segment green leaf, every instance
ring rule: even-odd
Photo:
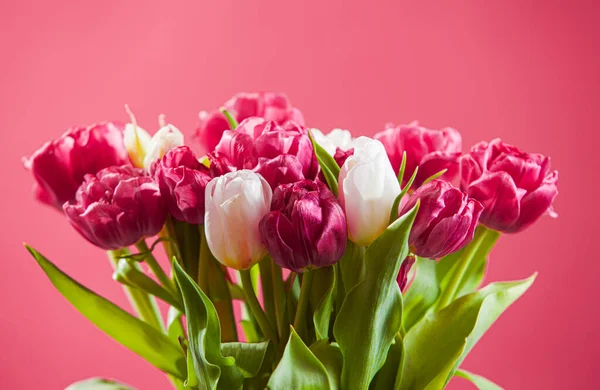
[[[389,350],[385,363],[375,377],[370,387],[371,390],[388,390],[393,388],[397,380],[399,381],[402,375],[401,367],[402,369],[403,344],[402,339],[398,334]]]
[[[74,383],[68,386],[65,390],[136,390],[132,387],[109,379],[97,378],[92,378]]]
[[[338,180],[340,168],[334,158],[330,154],[325,151],[325,149],[318,144],[313,137],[310,131],[308,133],[313,146],[314,151],[318,162],[320,166],[329,188],[334,194],[337,198],[338,192]]]
[[[442,389],[469,351],[501,313],[525,292],[535,280],[535,274],[529,278],[521,281],[493,283],[478,291],[459,298],[440,311],[429,313],[409,331],[404,339],[404,345],[406,353],[403,370],[404,374],[399,389]]]
[[[459,285],[454,298],[457,298],[469,293],[474,292],[482,283],[486,268],[488,255],[500,237],[501,233],[495,230],[489,229],[480,224],[475,231],[474,238],[466,247],[441,259],[437,267],[437,271],[439,283],[442,290],[446,290],[459,264],[462,257],[466,255],[472,250],[473,256],[465,273]]]
[[[482,376],[475,374],[465,370],[457,370],[454,376],[460,377],[466,379],[470,381],[480,390],[503,390],[503,388],[497,385],[486,378]]]
[[[183,305],[169,292],[155,281],[146,275],[143,271],[136,267],[130,258],[119,258],[116,269],[113,275],[113,279],[119,282],[149,293],[169,304],[176,307],[180,310],[183,310]]]
[[[142,357],[158,369],[182,379],[186,377],[186,367],[185,358],[181,349],[178,344],[156,329],[125,311],[111,302],[93,292],[64,273],[41,254],[34,249],[26,245],[27,250],[31,253],[56,289],[83,315],[105,333],[116,341]]]
[[[418,257],[414,266],[416,273],[413,281],[404,296],[403,304],[403,325],[406,331],[410,330],[426,313],[430,307],[434,304],[440,293],[436,271],[437,267],[436,262],[429,259]]]
[[[313,321],[317,340],[326,339],[329,331],[331,315],[333,308],[333,299],[336,283],[335,272],[333,266],[328,266],[314,271],[314,278],[311,291],[311,303],[314,303],[315,311],[314,310]]]
[[[233,357],[224,357],[221,353],[221,333],[218,315],[211,301],[198,286],[180,266],[177,262],[173,261],[173,268],[175,272],[176,280],[180,288],[184,301],[189,339],[189,349],[188,354],[192,353],[195,373],[201,389],[239,389],[243,383],[243,376],[237,368]]]
[[[365,278],[349,291],[336,318],[334,326],[334,334],[344,357],[344,364],[342,374],[342,389],[366,389],[377,372],[384,364],[390,347],[402,324],[402,297],[396,280],[401,263],[408,254],[408,238],[411,227],[418,209],[418,205],[393,223],[366,249],[364,262],[366,267]]]
[[[342,278],[344,289],[346,294],[355,286],[364,279],[366,270],[364,256],[365,252],[365,248],[357,245],[348,239],[346,251],[338,263]]]
[[[237,342],[223,343],[221,346],[221,353],[225,356],[229,356],[235,358],[235,363],[245,378],[251,378],[257,375],[263,364],[269,345],[269,341],[257,343],[245,343]]]
[[[282,358],[272,375],[268,383],[267,388],[271,390],[287,390],[291,389],[300,390],[327,390],[331,389],[326,368],[304,343],[292,327],[289,339]]]
[[[323,339],[316,342],[310,346],[310,349],[317,358],[324,366],[327,372],[332,390],[336,390],[340,389],[341,384],[340,384],[343,361],[342,353],[337,343],[330,343],[327,339]]]

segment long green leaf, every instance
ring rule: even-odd
[[[315,272],[311,293],[314,292],[316,296],[311,296],[311,303],[313,303],[316,308],[314,312],[313,319],[317,340],[326,339],[329,331],[331,314],[333,309],[333,299],[336,283],[335,272],[333,266],[329,266],[311,272]]]
[[[395,388],[404,389],[439,389],[443,388],[464,357],[498,316],[527,290],[535,279],[535,275],[522,281],[493,283],[478,291],[459,298],[440,311],[429,313],[409,331],[404,339],[405,355],[402,380]]]
[[[365,251],[365,263],[366,271],[364,279],[349,291],[336,318],[334,326],[334,334],[344,357],[344,364],[342,374],[342,389],[366,389],[377,372],[384,364],[389,349],[402,324],[402,296],[396,280],[401,263],[408,254],[408,235],[418,209],[417,205],[386,229]]]
[[[343,362],[342,354],[337,343],[330,343],[327,339],[323,339],[316,342],[310,346],[310,349],[317,358],[323,364],[326,369],[331,387],[332,390],[337,390],[341,389],[341,374]]]
[[[331,388],[326,368],[304,343],[292,327],[289,339],[282,358],[272,375],[266,387],[270,390],[330,390]]]
[[[492,382],[488,379],[484,377],[470,372],[465,370],[456,370],[455,376],[464,378],[470,381],[480,390],[503,390],[503,388]]]
[[[68,386],[65,390],[136,390],[132,387],[109,379],[97,378],[92,378],[74,383]]]
[[[401,367],[402,369],[403,343],[402,338],[398,335],[397,335],[394,342],[389,349],[385,363],[375,377],[370,387],[371,390],[388,390],[393,388],[396,381],[400,381],[402,374]]]
[[[221,331],[218,316],[215,308],[210,300],[199,287],[179,265],[176,261],[172,262],[177,282],[179,286],[184,300],[189,338],[189,352],[193,357],[193,364],[200,389],[239,389],[243,383],[243,375],[235,365],[235,359],[231,357],[224,357],[221,352]]]
[[[403,305],[403,325],[406,331],[410,330],[426,313],[429,308],[434,304],[440,293],[440,289],[436,272],[436,262],[432,260],[418,257],[414,266],[416,274],[408,290],[404,296]]]
[[[314,139],[312,135],[309,130],[309,135],[314,151],[315,155],[320,166],[329,188],[334,194],[337,198],[338,192],[338,180],[340,168],[334,158],[330,154],[326,152],[324,148],[319,145]]]
[[[184,355],[179,345],[162,333],[79,283],[63,272],[36,250],[26,245],[27,250],[31,253],[56,289],[83,315],[105,333],[116,341],[142,357],[155,367],[178,378],[186,378],[186,364]]]

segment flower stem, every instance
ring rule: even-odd
[[[165,272],[160,265],[150,250],[145,240],[141,240],[135,244],[136,248],[141,252],[148,252],[144,260],[145,262],[161,284],[162,284],[164,288],[176,298],[180,295],[179,294],[173,282]]]
[[[287,340],[289,336],[289,331],[290,329],[287,321],[286,304],[286,293],[282,273],[282,269],[271,260],[270,263],[272,271],[272,276],[274,296],[275,311],[278,331],[280,340]]]
[[[261,282],[263,303],[266,315],[273,329],[277,327],[277,323],[275,311],[273,276],[271,265],[272,261],[269,256],[265,256],[259,263],[260,278]]]
[[[480,225],[476,230],[473,240],[467,246],[463,254],[459,259],[454,271],[452,272],[450,282],[446,289],[442,291],[437,307],[438,310],[442,309],[452,302],[456,297],[463,282],[463,280],[471,263],[477,254],[483,242],[488,238],[490,238],[496,235],[496,241],[499,237],[499,232],[489,229],[482,225]]]
[[[264,335],[269,339],[277,343],[278,339],[277,335],[272,328],[267,317],[262,309],[254,291],[249,270],[241,270],[240,275],[243,289],[246,295],[246,301],[253,315],[257,321]]]
[[[314,273],[309,271],[303,274],[302,282],[298,304],[294,320],[294,327],[300,336],[306,336],[305,331],[308,308]]]
[[[123,289],[131,305],[138,316],[141,319],[160,331],[164,331],[164,325],[155,298],[147,293],[139,289],[125,285],[122,285]],[[116,271],[117,263],[121,255],[129,253],[127,251],[121,250],[119,251],[108,251],[109,261]]]

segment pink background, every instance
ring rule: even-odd
[[[105,119],[127,120],[122,105],[129,102],[143,127],[155,131],[157,114],[162,113],[188,135],[194,130],[198,110],[215,108],[236,91],[274,90],[286,92],[296,106],[301,107],[310,125],[326,130],[336,126],[349,128],[356,134],[373,134],[388,121],[407,122],[417,119],[428,127],[454,126],[462,132],[466,149],[476,142],[498,136],[527,150],[549,154],[560,171],[560,194],[556,203],[559,220],[544,219],[522,234],[504,237],[493,254],[487,280],[518,279],[540,271],[534,287],[494,326],[463,365],[511,389],[599,388],[600,382],[596,367],[600,358],[600,343],[597,281],[600,276],[600,265],[591,244],[599,218],[597,172],[598,129],[600,48],[598,29],[600,3],[591,1],[411,2],[302,1],[293,4],[280,1],[197,1],[184,6],[179,2],[58,2],[4,1],[0,7],[0,76],[3,146],[0,214],[3,270],[0,274],[0,389],[61,389],[72,381],[98,375],[117,378],[143,389],[166,389],[165,376],[91,326],[56,292],[20,244],[26,240],[75,277],[120,304],[126,304],[118,286],[111,279],[111,269],[102,252],[83,241],[57,212],[34,202],[30,194],[31,178],[22,168],[19,159],[73,124],[86,124]],[[466,382],[456,380],[452,388],[471,388]]]

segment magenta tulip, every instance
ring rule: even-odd
[[[156,168],[154,176],[159,186],[162,197],[170,214],[178,220],[192,224],[200,224],[204,223],[205,205],[205,189],[207,184],[212,178],[207,167],[200,163],[191,149],[185,145],[171,150],[162,158]]]
[[[353,148],[346,150],[342,150],[342,149],[338,147],[334,155],[334,159],[338,165],[338,166],[342,167],[345,162],[348,158],[354,154],[354,148]]]
[[[260,231],[263,239],[275,263],[284,268],[297,272],[328,266],[337,262],[345,252],[347,240],[347,230],[345,216],[341,206],[335,197],[323,183],[308,180],[278,186],[274,193],[270,212],[260,221]]]
[[[115,250],[134,244],[143,238],[155,235],[160,231],[166,219],[166,211],[160,193],[158,185],[149,177],[143,175],[143,170],[129,166],[113,166],[100,171],[95,175],[86,175],[84,181],[76,192],[75,199],[64,204],[63,208],[71,225],[85,238],[93,244],[101,248],[109,250]]]
[[[452,128],[445,128],[441,130],[432,130],[419,126],[416,122],[411,124],[388,128],[376,134],[375,138],[383,143],[393,168],[397,174],[401,164],[403,153],[406,152],[406,166],[405,183],[418,165],[419,171],[414,183],[416,187],[420,186],[426,179],[444,169],[449,169],[442,178],[449,181],[455,177],[458,171],[458,159],[461,155],[462,143],[460,133]]]
[[[304,180],[304,176],[302,170],[302,166],[295,156],[286,154],[270,159],[263,157],[259,158],[259,162],[254,171],[262,175],[274,191],[279,185],[293,183]]]
[[[482,142],[474,146],[469,154],[462,156],[460,161],[461,181],[461,188],[473,198],[481,202],[485,208],[481,217],[481,222],[492,229],[508,233],[513,233],[521,231],[531,225],[541,216],[545,214],[556,216],[552,208],[552,203],[558,193],[557,184],[559,172],[550,170],[550,159],[540,154],[526,153],[511,145],[505,144],[498,138],[489,143]]]
[[[304,119],[302,113],[297,109],[292,107],[286,96],[282,94],[270,92],[265,92],[261,93],[240,93],[235,95],[222,105],[229,111],[238,123],[250,117],[260,117],[269,121],[273,121],[281,125],[288,121],[292,121],[300,125],[304,126]],[[229,124],[224,115],[217,110],[209,113],[204,111],[200,113],[200,122],[197,132],[197,137],[204,148],[206,152],[212,152],[219,142],[224,131],[231,130]]]
[[[413,208],[418,200],[421,203],[409,236],[409,244],[413,253],[419,256],[433,259],[437,259],[456,251],[466,245],[473,237],[474,231],[482,211],[483,207],[478,201],[471,199],[464,193],[447,182],[440,179],[436,179],[422,186],[414,192],[402,209],[400,215],[404,214]]]
[[[406,290],[408,283],[408,275],[410,271],[416,260],[415,255],[410,255],[405,258],[400,267],[399,273],[397,277],[397,282],[401,291],[403,292]]]
[[[125,148],[123,138],[124,125],[110,122],[104,122],[84,127],[74,127],[69,129],[59,138],[45,144],[31,156],[23,159],[24,166],[33,174],[35,182],[34,187],[34,194],[39,201],[55,207],[61,210],[64,203],[73,199],[79,186],[83,182],[85,174],[95,174],[100,170],[109,166],[129,164],[128,152]]]

